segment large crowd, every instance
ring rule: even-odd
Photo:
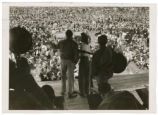
[[[127,58],[128,62],[133,61],[141,69],[149,69],[149,61],[148,63],[149,57],[149,8],[141,7],[127,7],[129,8],[113,7],[10,7],[10,28],[18,26],[24,27],[32,33],[33,41],[33,47],[31,51],[24,55],[26,56],[33,68],[38,68],[35,73],[39,73],[40,78],[43,80],[53,80],[60,79],[60,59],[57,50],[51,48],[49,43],[51,42],[55,43],[59,41],[62,37],[56,35],[64,32],[68,29],[70,29],[74,32],[85,32],[92,33],[96,36],[103,34],[107,34],[109,42],[116,50],[121,50]],[[92,50],[96,50],[97,46],[93,37],[95,36],[91,36],[91,42],[93,42],[91,46]],[[76,73],[77,73],[77,68],[75,69]]]

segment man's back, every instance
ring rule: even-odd
[[[78,54],[78,46],[76,42],[70,39],[66,39],[59,42],[60,57],[63,59],[72,60],[70,61],[75,61],[75,59]]]
[[[112,50],[110,48],[106,48],[106,47],[102,49],[100,49],[94,53],[92,61],[92,66],[93,66],[92,68],[93,74],[101,74],[103,73],[108,74],[109,72],[112,73]]]

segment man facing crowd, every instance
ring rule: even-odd
[[[73,94],[74,86],[74,73],[75,65],[78,61],[79,58],[78,53],[78,46],[76,42],[74,41],[73,40],[73,34],[71,30],[67,30],[66,33],[66,39],[63,40],[59,42],[56,46],[56,48],[58,48],[60,52],[61,64],[61,73],[62,81],[61,79],[62,83],[62,95],[66,95],[66,81],[68,78],[68,97],[71,98],[78,96],[74,93]]]

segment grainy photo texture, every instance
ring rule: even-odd
[[[149,7],[113,7],[103,6],[99,7],[87,6],[76,6],[72,7],[66,6],[51,6],[47,7],[39,6],[10,6],[9,9],[9,76],[9,110],[148,110],[149,108],[149,41],[150,37],[149,24],[149,15],[150,11]]]

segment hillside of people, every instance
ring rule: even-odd
[[[33,47],[31,51],[24,55],[28,59],[34,75],[41,80],[55,80],[60,79],[60,60],[58,50],[52,49],[49,43],[56,43],[60,41],[60,40],[64,38],[64,34],[67,29],[71,29],[74,33],[74,38],[77,38],[77,36],[80,36],[80,33],[85,32],[88,34],[91,39],[91,49],[93,53],[97,48],[97,37],[102,34],[106,34],[108,37],[109,44],[115,49],[123,52],[127,59],[129,64],[131,62],[135,64],[139,69],[144,70],[149,70],[149,8],[133,7],[127,7],[129,8],[123,7],[10,7],[10,28],[17,27],[17,26],[24,27],[30,32],[32,33],[33,41]],[[75,73],[77,77],[78,67],[76,67]]]

